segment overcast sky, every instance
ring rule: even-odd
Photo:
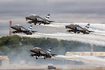
[[[1,29],[0,33],[0,37],[3,36],[4,36],[8,35],[9,23],[10,19],[13,23],[13,25],[18,24],[20,24],[26,27],[27,27],[30,25],[26,23],[25,17],[30,15],[31,14],[36,14],[42,16],[40,17],[44,17],[48,14],[52,14],[51,15],[50,19],[56,21],[54,22],[65,23],[72,23],[76,22],[81,23],[79,22],[86,23],[105,23],[105,19],[104,21],[105,15],[105,0],[0,0],[0,31]],[[49,30],[51,32],[56,31],[56,29],[52,28],[43,27],[39,26],[34,26],[34,27],[38,32],[38,30],[43,32],[43,31],[45,32]]]

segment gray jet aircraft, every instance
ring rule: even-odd
[[[37,58],[43,56],[45,58],[43,59],[50,58],[53,56],[56,56],[56,54],[51,54],[51,48],[48,49],[47,52],[42,49],[38,47],[36,47],[30,50],[30,52],[34,53],[29,55],[31,56],[34,57],[36,57],[36,59],[39,59]]]
[[[38,32],[36,31],[32,31],[32,25],[29,25],[31,26],[27,28],[29,29],[23,28],[25,27],[18,25],[14,25],[16,26],[11,26],[12,29],[17,30],[12,32],[13,33],[24,33],[28,35],[32,35],[34,32]]]
[[[49,18],[50,18],[50,14],[49,14],[45,17],[47,18],[43,18],[38,15],[32,15],[24,18],[27,20],[25,21],[29,20],[31,20],[27,22],[31,24],[32,23],[34,23],[35,26],[38,22],[40,24],[38,25],[43,24],[50,24],[50,23],[55,21],[50,21]]]
[[[86,24],[88,25],[84,27],[86,28],[81,27],[80,25],[74,24],[69,24],[71,25],[66,25],[65,28],[69,28],[71,30],[67,30],[67,32],[72,32],[80,34],[78,33],[82,32],[84,34],[90,34],[88,33],[93,32],[95,31],[90,31],[88,30],[90,25],[91,24]]]

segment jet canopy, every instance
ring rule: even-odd
[[[42,49],[38,47],[34,47],[36,48],[32,48],[35,49]]]
[[[30,15],[33,16],[37,16],[39,15],[33,14]]]
[[[16,26],[20,26],[20,24],[16,24]]]

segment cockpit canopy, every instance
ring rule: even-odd
[[[16,26],[20,26],[20,24],[16,24]]]
[[[36,47],[32,48],[35,49],[40,49],[42,48]]]
[[[30,15],[33,16],[37,16],[39,15],[33,14]]]

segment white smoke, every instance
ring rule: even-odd
[[[70,60],[81,61],[87,64],[91,65],[95,66],[93,65],[100,67],[105,67],[105,60],[101,58],[93,56],[81,56],[77,55],[67,56],[62,55],[58,55],[52,58],[57,59],[61,59]]]
[[[56,38],[60,40],[66,40],[70,41],[70,40],[83,42],[86,43],[88,43],[98,45],[105,46],[105,37],[104,39],[105,34],[104,36],[99,36],[96,34],[97,35],[88,34],[90,35],[79,34],[75,34],[61,33],[54,33],[50,34],[42,33],[37,33],[33,35],[24,35],[18,34],[18,35],[27,37],[36,38],[44,37],[49,38],[47,37],[52,38]]]
[[[33,37],[33,38],[36,37],[34,38],[41,37],[45,37],[56,38],[62,40],[60,39],[64,40],[68,40],[71,41],[69,40],[84,42],[84,43],[88,43],[92,44],[105,46],[105,30],[104,32],[105,28],[105,24],[98,24],[100,23],[94,24],[90,23],[90,29],[88,30],[95,31],[89,34],[85,34],[79,33],[81,34],[68,33],[65,31],[65,33],[58,32],[54,33],[46,34],[48,33],[36,33],[32,35],[25,35],[17,34],[20,36]],[[68,25],[73,23],[54,23],[53,24],[47,25],[43,25],[41,26],[55,27],[60,28],[64,28],[65,29],[65,25]],[[83,27],[84,27],[89,23],[74,23],[75,24],[77,24]]]

